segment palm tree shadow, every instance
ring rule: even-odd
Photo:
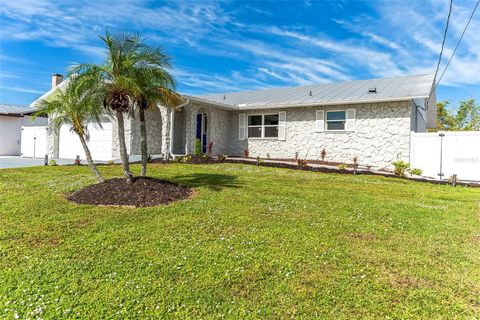
[[[181,184],[186,185],[192,187],[206,187],[212,190],[216,191],[220,191],[226,188],[240,188],[235,176],[231,175],[219,174],[208,174],[196,173],[194,174],[184,175],[171,177],[171,180]]]

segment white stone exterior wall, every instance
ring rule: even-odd
[[[231,111],[194,104],[186,106],[183,113],[183,135],[181,139],[182,148],[189,154],[194,152],[197,113],[207,113],[207,142],[213,141],[213,155],[226,154],[233,156],[243,156],[243,149],[248,149],[250,157],[275,158],[294,158],[297,153],[300,158],[319,160],[322,148],[326,150],[326,161],[351,163],[356,155],[360,164],[380,168],[391,167],[391,162],[401,158],[408,162],[410,154],[410,134],[417,126],[414,119],[415,109],[410,101],[398,102],[319,107],[311,107],[242,111]],[[243,113],[250,114],[275,113],[281,111],[286,111],[286,140],[249,138],[239,141],[238,114]],[[149,150],[149,154],[161,154],[166,158],[170,157],[170,134],[172,109],[160,106],[159,110],[149,111],[146,118]],[[355,131],[330,132],[326,131],[318,132],[316,128],[316,110],[343,110],[356,109]],[[140,132],[137,118],[125,117],[125,130],[128,154],[140,154]],[[58,140],[53,131],[49,131],[49,157],[58,157]],[[113,118],[112,143],[112,153],[114,158],[119,158],[118,136],[116,122]],[[177,129],[175,135],[179,134]]]
[[[149,109],[145,111],[145,117],[147,136],[147,146],[149,154],[160,154],[162,150],[161,151],[162,134],[161,129],[163,123],[160,111],[157,107],[156,109]],[[138,155],[141,154],[140,124],[138,118],[139,116],[137,111],[134,119],[130,118],[131,126],[130,154],[134,154]]]
[[[197,113],[205,113],[207,116],[207,142],[213,142],[212,155],[224,154],[228,153],[230,142],[230,129],[231,125],[230,121],[230,117],[233,112],[215,108],[202,106],[195,104],[190,104],[184,108],[183,121],[184,135],[183,140],[185,144],[185,149],[187,154],[194,153],[195,149],[196,131],[196,117]],[[178,135],[178,130],[173,129]]]
[[[274,113],[280,111],[286,111],[286,139],[282,141],[277,139],[264,139],[252,138],[242,141],[238,140],[238,113],[233,122],[234,126],[230,130],[232,144],[229,153],[231,155],[242,155],[244,149],[248,149],[250,157],[275,158],[294,158],[298,151],[299,158],[321,160],[320,151],[325,148],[326,152],[326,161],[352,163],[355,156],[357,156],[360,164],[380,168],[390,167],[392,161],[399,159],[409,162],[411,122],[412,107],[410,102],[393,102],[391,103],[350,105],[325,107],[310,107],[268,110],[267,112],[260,110],[246,111],[245,114]],[[334,132],[324,131],[318,132],[316,128],[316,110],[320,109],[329,110],[343,110],[356,108],[355,130],[350,132],[344,131]]]

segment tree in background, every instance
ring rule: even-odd
[[[471,131],[476,130],[480,130],[480,105],[476,105],[474,99],[470,99],[465,101],[461,101],[460,105],[457,111],[455,118],[456,127],[460,130],[467,130]]]
[[[447,101],[437,102],[437,114],[436,129],[439,130],[454,130],[455,123],[455,119],[453,115],[451,115],[448,109],[449,102]]]
[[[450,111],[448,107],[449,103],[448,101],[437,102],[437,130],[448,130],[469,131],[480,130],[480,105],[476,105],[474,98],[468,100],[460,102],[460,106],[454,111]]]
[[[70,124],[71,130],[78,135],[85,153],[88,165],[99,182],[104,182],[104,178],[100,173],[93,160],[87,142],[89,137],[88,132],[88,124],[95,123],[100,126],[104,111],[101,105],[103,97],[95,88],[86,88],[79,85],[78,79],[71,77],[65,90],[59,90],[56,94],[45,100],[41,100],[34,115],[35,117],[46,113],[52,116],[52,124],[55,130],[59,129],[62,124]]]

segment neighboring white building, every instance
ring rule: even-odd
[[[430,127],[435,127],[436,113],[435,93],[432,89],[433,75],[421,75],[356,81],[298,87],[195,96],[184,95],[186,102],[175,111],[162,106],[147,113],[148,146],[150,154],[160,154],[165,157],[194,153],[195,139],[200,139],[205,152],[208,143],[213,142],[213,155],[242,156],[247,149],[251,157],[290,159],[297,157],[320,160],[322,148],[326,151],[326,161],[341,162],[352,162],[353,157],[358,157],[360,164],[384,169],[397,159],[410,160],[410,138],[412,132],[423,132]],[[89,144],[93,151],[93,157],[99,160],[119,158],[116,123],[105,123],[103,130],[94,127]],[[49,156],[55,158],[73,158],[84,153],[79,143],[65,127],[58,132],[51,131],[49,137]],[[138,120],[130,117],[125,126],[128,152],[133,155],[140,153],[140,140]],[[44,98],[53,92],[54,88],[41,98]]]
[[[19,156],[21,153],[22,127],[46,126],[48,121],[46,117],[38,117],[33,121],[31,114],[35,111],[27,107],[7,104],[0,104],[0,156]]]

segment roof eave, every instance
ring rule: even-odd
[[[217,108],[231,111],[235,111],[239,110],[238,106],[234,106],[226,104],[219,103],[217,102],[199,98],[194,96],[182,95],[191,102],[193,102],[203,104],[209,106],[217,107]]]

